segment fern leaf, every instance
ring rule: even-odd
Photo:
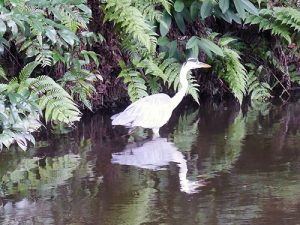
[[[133,1],[134,6],[139,9],[146,18],[151,21],[160,21],[160,20],[162,16],[162,12],[158,10],[155,9],[156,5],[156,4],[150,1],[146,2],[138,0],[134,0],[136,1]]]
[[[193,98],[198,104],[199,105],[200,105],[199,98],[199,86],[200,86],[197,82],[197,80],[196,80],[190,76],[188,78],[189,85],[188,94],[190,94]]]
[[[151,93],[154,94],[159,93],[160,87],[161,89],[159,82],[159,78],[157,77],[148,77],[148,81],[147,82],[149,86]]]
[[[6,74],[2,66],[0,64],[0,78],[2,78],[6,80],[7,80]]]
[[[283,38],[289,43],[293,42],[292,41],[291,39],[292,35],[290,31],[299,32],[300,32],[300,12],[296,9],[294,9],[290,7],[275,7],[273,10],[269,9],[264,9],[260,10],[260,12],[258,16],[252,15],[247,18],[245,23],[254,24],[258,24],[261,31],[262,30],[271,30],[272,35],[278,35],[278,36]]]
[[[224,56],[226,67],[224,71],[220,73],[220,75],[228,84],[234,95],[238,100],[241,105],[243,98],[246,92],[246,88],[247,72],[245,68],[240,61],[240,57],[238,53],[235,51],[231,49],[224,47],[223,50],[225,57]]]
[[[137,8],[132,5],[130,0],[119,1],[117,0],[108,0],[105,10],[106,10],[105,17],[106,20],[112,21],[120,26],[121,32],[123,32],[129,36],[126,40],[127,42],[132,41],[139,44],[147,49],[148,52],[153,52],[153,45],[157,46],[156,45],[157,41],[156,37],[156,33],[152,31],[152,27],[148,23],[141,11]]]
[[[45,110],[45,118],[46,122],[51,121],[49,120],[67,123],[71,123],[80,119],[80,112],[76,105],[73,101],[71,96],[58,84],[51,78],[47,76],[40,76],[30,80],[30,87],[32,88],[34,93],[38,95],[42,95],[39,101],[40,110]]]
[[[35,68],[36,68],[38,64],[36,62],[33,62],[29,63],[23,68],[19,74],[19,80],[22,82],[26,81],[30,76]]]
[[[141,78],[141,77],[140,73],[131,69],[123,69],[119,75],[120,78],[124,78],[124,83],[128,84],[128,93],[131,100],[133,102],[143,97],[148,96],[146,84],[145,86],[145,80]]]
[[[271,96],[270,94],[271,88],[268,84],[264,82],[260,82],[256,76],[255,77],[254,72],[250,72],[247,79],[247,95],[250,96],[252,102],[253,101],[259,101],[261,102],[266,100],[270,98]]]
[[[51,66],[52,64],[52,51],[48,50],[41,49],[41,50],[36,57],[35,60],[37,63],[42,65],[42,67]]]

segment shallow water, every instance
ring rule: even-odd
[[[245,113],[241,112],[237,106],[230,103],[215,104],[211,103],[202,104],[200,109],[183,107],[175,112],[168,125],[161,130],[161,138],[151,140],[151,134],[146,131],[138,130],[131,136],[124,135],[126,130],[122,128],[112,128],[108,115],[97,114],[90,118],[84,118],[75,130],[69,131],[57,126],[53,132],[62,132],[66,134],[48,135],[40,138],[35,147],[26,152],[15,150],[0,153],[0,224],[107,224],[111,225],[202,224],[300,224],[300,102],[277,106],[262,105]]]

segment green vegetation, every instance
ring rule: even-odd
[[[221,98],[226,94],[233,97],[241,104],[265,101],[276,95],[284,100],[288,99],[293,89],[299,86],[299,72],[300,20],[299,1],[288,1],[244,0],[155,0],[148,1],[126,0],[89,1],[83,0],[57,0],[53,1],[19,0],[2,0],[0,4],[0,148],[7,147],[16,142],[23,150],[27,149],[28,141],[34,143],[34,139],[31,133],[50,121],[53,126],[62,123],[70,125],[81,117],[80,109],[94,110],[105,106],[109,107],[127,98],[122,93],[125,83],[131,102],[147,95],[163,91],[172,94],[179,88],[178,76],[181,64],[189,57],[196,57],[212,65],[212,69],[208,71],[196,71],[199,76],[189,76],[190,87],[189,92],[197,103],[200,95]]]

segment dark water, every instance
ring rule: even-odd
[[[121,128],[113,129],[110,124],[109,116],[98,115],[84,119],[77,129],[70,132],[60,127],[54,128],[54,132],[64,132],[64,135],[52,135],[40,138],[35,147],[26,152],[14,150],[0,153],[0,224],[107,224],[111,225],[204,224],[300,224],[300,103],[291,103],[279,106],[262,105],[243,114],[237,106],[227,103],[217,104],[202,104],[200,109],[181,109],[177,110],[168,125],[161,130],[162,138],[151,140],[148,132],[138,131],[130,137],[124,136],[125,130]]]

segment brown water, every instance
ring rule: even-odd
[[[57,126],[54,131],[67,133],[62,135],[51,135],[39,139],[35,147],[26,152],[14,150],[1,153],[0,158],[0,224],[72,224],[145,225],[166,224],[177,225],[188,224],[300,224],[300,103],[291,103],[279,106],[260,106],[243,114],[238,107],[227,103],[217,104],[202,104],[200,109],[177,109],[168,125],[161,130],[162,138],[151,140],[148,132],[138,131],[131,137],[124,136],[125,129],[111,127],[109,116],[97,115],[83,120],[76,129],[71,132]]]

